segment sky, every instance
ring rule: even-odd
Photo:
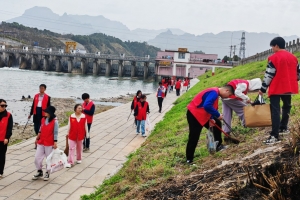
[[[300,0],[42,0],[38,1],[34,0],[0,0],[0,21],[4,21],[19,16],[23,14],[25,10],[35,6],[41,6],[50,8],[53,12],[61,15],[66,12],[68,14],[91,15],[102,15],[111,20],[119,21],[126,25],[131,30],[138,28],[153,29],[178,28],[186,32],[197,35],[205,33],[218,33],[224,31],[235,31],[244,30],[248,32],[260,32],[277,33],[283,36],[295,35],[300,32],[300,26],[297,26],[300,15]]]

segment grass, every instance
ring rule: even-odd
[[[68,121],[71,114],[75,112],[73,111],[66,111],[65,114],[66,118],[60,123],[60,127],[62,127],[68,125]]]
[[[94,193],[80,197],[85,200],[93,199],[134,199],[140,193],[163,182],[167,182],[169,178],[182,175],[188,175],[200,168],[205,159],[210,156],[206,148],[205,139],[205,134],[201,134],[200,144],[197,148],[195,154],[195,161],[200,167],[192,167],[185,165],[185,150],[188,137],[188,127],[186,117],[186,107],[195,95],[205,88],[216,86],[221,86],[233,79],[249,79],[263,77],[267,62],[265,61],[260,61],[236,67],[232,69],[218,69],[215,76],[206,78],[206,75],[210,75],[209,72],[199,77],[200,82],[197,84],[186,93],[176,100],[175,105],[165,116],[163,120],[158,123],[150,136],[140,148],[129,156],[127,161],[119,172],[110,178],[104,181],[97,189]],[[242,129],[238,126],[235,130],[245,135],[246,139],[252,141],[252,135],[246,133],[250,132],[255,136],[258,129]],[[221,158],[225,156],[222,152],[211,156],[214,158]],[[300,95],[294,95],[293,101],[300,101]],[[249,153],[246,149],[240,154],[245,154]],[[295,55],[300,59],[300,52]],[[246,146],[247,144],[243,143],[239,146]],[[253,100],[256,94],[252,94]],[[219,107],[221,109],[221,102]]]

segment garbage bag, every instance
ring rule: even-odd
[[[65,166],[67,163],[67,157],[63,151],[57,148],[55,149],[53,149],[53,150],[49,156],[46,159],[47,170],[51,172],[49,173],[53,173],[62,169],[66,167]]]
[[[210,154],[212,154],[216,152],[217,144],[218,146],[218,141],[215,141],[214,136],[212,130],[209,129],[207,133],[206,134],[206,140],[207,148]]]

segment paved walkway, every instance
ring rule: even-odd
[[[95,191],[95,187],[102,183],[105,178],[111,174],[113,174],[122,167],[122,163],[126,162],[126,156],[138,148],[146,140],[141,136],[136,134],[133,125],[133,116],[127,123],[127,118],[130,111],[130,102],[123,105],[99,114],[94,117],[94,122],[91,129],[91,144],[89,153],[83,153],[82,164],[75,164],[71,169],[64,169],[58,172],[51,174],[49,182],[42,179],[33,181],[31,178],[36,172],[34,161],[35,150],[33,149],[35,137],[23,142],[8,148],[4,177],[0,181],[0,200],[5,199],[19,200],[26,199],[34,199],[61,200],[66,199],[75,200],[79,199],[82,194],[89,194]],[[163,103],[162,113],[158,113],[158,109],[157,100],[154,94],[149,95],[147,99],[150,106],[150,119],[152,127],[158,122],[163,119],[164,114],[173,107],[172,103],[177,99],[175,92],[168,93]],[[66,126],[59,129],[58,148],[65,149],[65,144]],[[191,86],[198,82],[195,79],[191,81]]]

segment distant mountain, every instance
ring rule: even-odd
[[[183,35],[185,32],[180,29],[173,29],[171,28],[169,29],[152,30],[146,29],[135,29],[131,31],[132,35],[137,37],[130,40],[137,41],[147,41],[153,39],[158,35],[169,30],[175,35]]]
[[[186,48],[190,51],[194,51],[199,50],[203,51],[207,54],[218,54],[220,58],[230,54],[230,45],[236,45],[235,55],[239,55],[240,41],[243,31],[225,31],[217,34],[209,33],[203,34],[198,36],[186,33],[182,35],[176,35],[169,30],[162,33],[147,42],[151,45],[156,46],[162,49],[169,49]],[[271,40],[275,37],[280,36],[277,34],[265,33],[261,33],[245,32],[246,40],[246,57],[256,54],[266,50],[270,48],[269,44]],[[288,42],[300,37],[295,35],[283,37]]]

